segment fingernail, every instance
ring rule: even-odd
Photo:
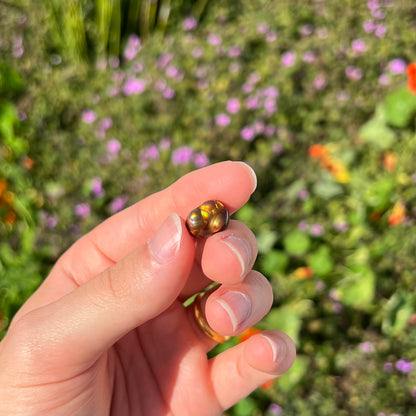
[[[253,181],[253,186],[252,193],[254,192],[257,186],[257,179],[256,174],[252,167],[247,164],[248,163],[242,162],[237,162],[243,165],[248,171],[252,177]]]
[[[172,213],[165,221],[155,234],[148,242],[148,247],[151,254],[158,263],[165,264],[174,258],[179,248],[181,239],[182,231],[181,220],[177,214]]]
[[[262,334],[261,335],[264,339],[268,341],[272,350],[273,356],[273,360],[276,364],[277,365],[281,363],[284,359],[286,354],[286,344],[278,339],[272,339],[266,335]]]
[[[238,327],[242,325],[250,315],[252,309],[251,302],[248,296],[242,292],[236,291],[227,291],[216,300],[222,307],[227,313],[229,317],[233,327],[233,331],[236,331]]]
[[[221,242],[227,245],[233,252],[236,256],[240,263],[241,267],[241,271],[240,278],[244,277],[248,270],[251,258],[250,249],[246,241],[237,237],[233,236],[228,236],[221,240]]]

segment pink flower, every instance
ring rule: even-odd
[[[206,154],[202,152],[197,152],[199,153],[195,153],[193,157],[193,161],[194,165],[198,168],[201,168],[209,165],[209,160]]]
[[[316,58],[315,54],[311,51],[306,51],[302,56],[303,61],[309,63],[314,62]]]
[[[112,139],[107,142],[107,149],[108,153],[112,155],[117,156],[119,152],[121,149],[121,143],[116,139]]]
[[[366,43],[363,39],[362,39],[359,38],[352,41],[351,46],[354,51],[358,53],[362,53],[366,51],[367,48]]]
[[[391,73],[394,74],[402,74],[406,72],[407,64],[403,59],[397,58],[395,59],[394,59],[389,62],[388,67]]]
[[[221,113],[215,116],[215,121],[216,125],[221,126],[227,126],[229,125],[231,120],[229,116],[228,115],[224,113]]]
[[[87,203],[79,203],[81,204],[77,204],[74,208],[75,215],[81,218],[86,218],[90,216],[90,205]]]
[[[246,141],[253,141],[255,137],[255,132],[252,126],[244,126],[240,133],[241,138]]]
[[[175,92],[173,88],[169,87],[167,87],[163,92],[163,97],[167,99],[171,99],[175,96]]]
[[[226,107],[227,111],[231,114],[235,114],[238,113],[241,107],[240,100],[232,97],[227,102]]]
[[[324,76],[322,75],[318,75],[314,78],[313,83],[314,87],[319,90],[320,90],[324,89],[327,85],[327,82]]]
[[[195,29],[197,26],[197,21],[195,17],[193,16],[189,16],[184,19],[182,26],[184,30],[189,31]]]
[[[282,55],[282,62],[283,66],[289,67],[294,65],[296,60],[296,52],[288,51]]]
[[[96,177],[92,179],[91,184],[91,193],[96,197],[102,197],[105,193],[105,192],[102,186],[102,182],[101,178],[97,177]]]
[[[142,79],[135,78],[131,77],[125,83],[123,87],[123,91],[125,95],[135,95],[143,93],[146,87],[146,82]]]
[[[382,24],[378,24],[375,29],[375,35],[380,38],[385,36],[385,35],[387,32],[387,28]]]
[[[250,110],[254,110],[259,108],[259,101],[257,97],[248,97],[245,102],[245,104],[246,108]]]
[[[97,117],[96,113],[92,110],[84,110],[81,115],[82,121],[87,124],[92,124],[97,118]]]
[[[363,75],[363,73],[361,69],[352,65],[351,65],[346,68],[345,73],[347,77],[348,78],[352,80],[357,81],[361,79]]]
[[[188,146],[182,146],[172,151],[171,161],[173,165],[183,165],[187,164],[192,160],[193,154],[193,150]]]
[[[222,43],[222,39],[220,35],[215,33],[210,33],[208,36],[207,40],[209,44],[213,46],[217,46],[221,44]]]
[[[228,52],[228,56],[232,58],[240,56],[241,54],[242,53],[240,48],[236,46],[231,46]]]
[[[368,33],[372,33],[376,29],[376,25],[373,20],[368,20],[363,23],[363,25],[364,31]]]
[[[122,210],[124,207],[127,201],[127,196],[123,195],[118,197],[117,197],[110,203],[109,208],[110,212],[113,214]]]

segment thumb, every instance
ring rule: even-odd
[[[184,223],[177,214],[171,214],[149,241],[120,261],[67,295],[55,302],[32,312],[27,315],[36,328],[36,338],[42,337],[40,344],[46,349],[51,348],[55,351],[61,347],[65,353],[65,359],[81,364],[96,360],[98,356],[129,331],[160,314],[170,306],[180,293],[190,272],[194,256],[194,243],[190,235],[186,232]],[[69,347],[72,353],[67,355]],[[44,356],[48,356],[47,352],[43,351]]]

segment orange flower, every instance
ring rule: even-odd
[[[308,267],[298,267],[293,273],[293,274],[297,279],[301,280],[305,280],[311,278],[314,274],[314,272],[312,268]]]
[[[0,179],[0,198],[3,192],[7,187],[7,182],[5,181],[6,180]]]
[[[408,86],[409,90],[414,94],[416,94],[416,63],[411,63],[407,66]]]
[[[13,225],[14,224],[16,220],[16,216],[15,212],[11,211],[9,211],[4,217],[3,219],[5,224]]]
[[[395,168],[397,163],[397,157],[395,153],[390,151],[389,151],[385,153],[384,153],[382,161],[385,168],[388,172],[392,172]]]
[[[324,145],[320,144],[316,144],[309,147],[309,156],[313,158],[317,158],[319,159],[326,156],[328,153],[328,152]]]
[[[388,222],[390,226],[396,226],[402,223],[404,220],[406,216],[406,208],[403,202],[399,201],[393,206],[393,207],[392,211],[388,219]]]
[[[251,337],[252,336],[261,332],[260,330],[254,327],[251,327],[238,336],[238,343],[241,343],[245,341]]]
[[[22,159],[22,163],[21,161],[23,167],[28,170],[32,169],[35,163],[34,160],[27,156],[26,156]]]

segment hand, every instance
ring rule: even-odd
[[[203,302],[207,321],[214,330],[225,335],[237,335],[257,322],[268,312],[272,303],[272,290],[266,278],[251,269],[257,253],[256,241],[250,230],[240,222],[232,220],[226,230],[197,242],[187,233],[183,218],[204,200],[219,199],[233,212],[240,208],[249,198],[255,187],[255,174],[244,164],[236,162],[223,162],[188,174],[166,189],[147,198],[110,218],[78,241],[60,258],[45,281],[16,314],[5,337],[0,344],[0,414],[165,415],[207,415],[220,414],[262,384],[287,371],[295,359],[295,347],[289,337],[278,331],[266,331],[208,360],[206,353],[216,345],[196,324],[190,307],[185,308],[182,303],[191,295],[206,288],[214,280],[222,285],[205,297]]]

